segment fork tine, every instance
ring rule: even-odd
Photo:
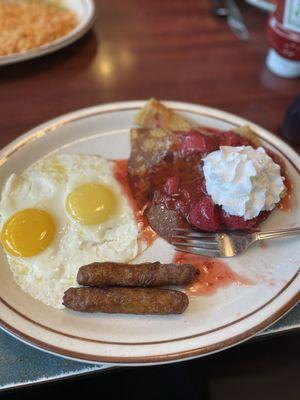
[[[205,250],[193,249],[193,247],[191,247],[191,250],[190,250],[186,248],[181,248],[177,246],[175,249],[177,251],[185,253],[198,255],[202,256],[213,257],[221,257],[221,255],[219,251],[217,250]]]
[[[171,244],[175,246],[191,247],[195,248],[204,249],[218,249],[218,243],[216,242],[196,241],[198,242],[180,242],[172,241]]]
[[[214,237],[215,235],[215,233],[211,232],[197,231],[189,229],[177,228],[176,227],[173,231],[175,235],[178,232],[180,234],[182,233],[186,235],[186,236],[190,236],[190,235],[198,237],[204,237],[202,236],[209,237]]]

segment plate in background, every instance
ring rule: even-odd
[[[0,324],[4,330],[23,341],[43,350],[66,357],[84,361],[127,365],[160,363],[190,359],[222,350],[246,340],[277,320],[295,305],[300,300],[300,254],[299,237],[268,241],[266,249],[256,245],[243,255],[226,261],[234,271],[251,280],[253,284],[246,286],[234,284],[225,288],[221,288],[213,295],[190,298],[190,305],[184,314],[168,316],[151,316],[95,314],[83,314],[70,311],[53,309],[34,299],[19,288],[13,279],[4,252],[0,249],[1,278],[0,283]],[[128,158],[130,153],[130,140],[129,133],[135,113],[144,105],[143,100],[102,105],[77,111],[52,120],[30,131],[13,142],[0,152],[0,182],[4,182],[12,172],[19,173],[40,158],[56,152],[75,152],[100,155],[113,159]],[[285,143],[264,129],[237,116],[207,107],[179,102],[166,102],[169,106],[186,117],[201,124],[220,129],[228,129],[248,123],[266,145],[285,159],[289,176],[294,185],[293,196],[294,207],[290,213],[276,210],[264,224],[264,229],[274,229],[282,227],[300,226],[300,160],[298,155]],[[173,248],[162,239],[158,239],[134,262],[153,261],[170,262],[174,254]]]
[[[89,30],[92,25],[95,13],[94,0],[62,0],[63,5],[75,13],[79,21],[75,28],[66,35],[48,44],[26,51],[4,56],[0,56],[0,66],[12,64],[35,58],[54,52],[71,44],[81,37]]]

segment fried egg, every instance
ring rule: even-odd
[[[8,261],[15,280],[23,290],[44,303],[57,308],[62,308],[63,292],[71,286],[76,286],[76,277],[78,269],[82,265],[97,261],[128,262],[137,256],[138,250],[138,228],[134,212],[113,172],[114,163],[99,156],[72,154],[59,154],[39,161],[19,175],[12,174],[4,186],[0,203],[1,227],[1,243],[7,255]]]

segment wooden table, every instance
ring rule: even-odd
[[[299,80],[285,80],[275,76],[265,68],[265,58],[268,47],[264,31],[266,14],[242,3],[241,8],[251,35],[251,41],[247,43],[240,42],[229,30],[225,21],[211,16],[209,0],[96,0],[97,18],[93,30],[77,43],[66,49],[42,58],[15,65],[0,68],[0,147],[35,126],[61,114],[96,104],[134,99],[146,99],[153,96],[158,98],[198,103],[222,109],[239,115],[252,121],[277,134],[286,108],[294,96],[299,93]],[[97,370],[99,366],[89,367],[85,364],[77,363],[50,356],[16,342],[3,333],[0,337],[0,348],[6,349],[0,363],[2,371],[21,371],[18,375],[7,374],[7,381],[0,382],[0,386],[12,387],[16,383],[22,384],[65,376]],[[293,310],[292,320],[276,326],[271,332],[289,327],[294,328],[299,325],[300,308]],[[45,365],[45,371],[36,367]]]
[[[39,59],[0,69],[0,146],[3,146],[25,131],[60,114],[101,103],[134,99],[146,99],[152,96],[163,99],[193,102],[207,105],[235,113],[261,125],[266,129],[277,132],[288,104],[300,89],[299,80],[288,80],[279,78],[268,71],[265,66],[265,58],[268,47],[264,31],[266,14],[245,4],[242,8],[244,17],[251,34],[251,41],[247,43],[240,42],[229,30],[225,21],[211,16],[209,0],[96,0],[97,18],[93,30],[80,41],[69,48]]]

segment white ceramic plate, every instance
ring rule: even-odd
[[[75,28],[66,35],[50,43],[31,50],[10,55],[4,56],[0,56],[0,66],[5,65],[12,64],[38,57],[51,53],[69,45],[84,35],[90,28],[92,24],[94,17],[95,9],[93,0],[62,0],[63,5],[67,8],[71,10],[75,13],[77,17],[79,22]]]
[[[271,13],[271,12],[275,11],[276,7],[276,6],[272,1],[266,0],[246,0],[247,3],[263,10]]]
[[[270,241],[265,249],[258,246],[252,247],[245,255],[228,260],[231,269],[254,282],[249,286],[232,285],[217,291],[214,295],[191,298],[189,309],[181,316],[136,316],[130,315],[82,314],[69,311],[52,309],[35,300],[21,290],[14,282],[4,252],[0,250],[1,275],[0,284],[0,321],[3,328],[20,339],[41,349],[67,357],[86,361],[125,364],[141,364],[166,362],[196,357],[225,349],[249,338],[278,319],[299,301],[300,277],[299,273],[300,250],[299,237]],[[0,152],[0,182],[4,181],[12,172],[20,172],[37,160],[54,152],[77,152],[100,155],[111,158],[127,158],[130,153],[129,131],[134,115],[144,102],[138,101],[102,105],[78,111],[50,121],[23,135]],[[300,163],[299,157],[289,146],[262,128],[234,115],[202,106],[176,102],[167,102],[169,106],[200,124],[222,129],[226,129],[248,123],[266,145],[285,158],[289,176],[294,185],[292,211],[288,213],[276,210],[264,225],[265,230],[300,225],[300,181],[299,177]],[[171,260],[174,254],[171,246],[160,238],[135,261],[141,260],[166,262]]]

